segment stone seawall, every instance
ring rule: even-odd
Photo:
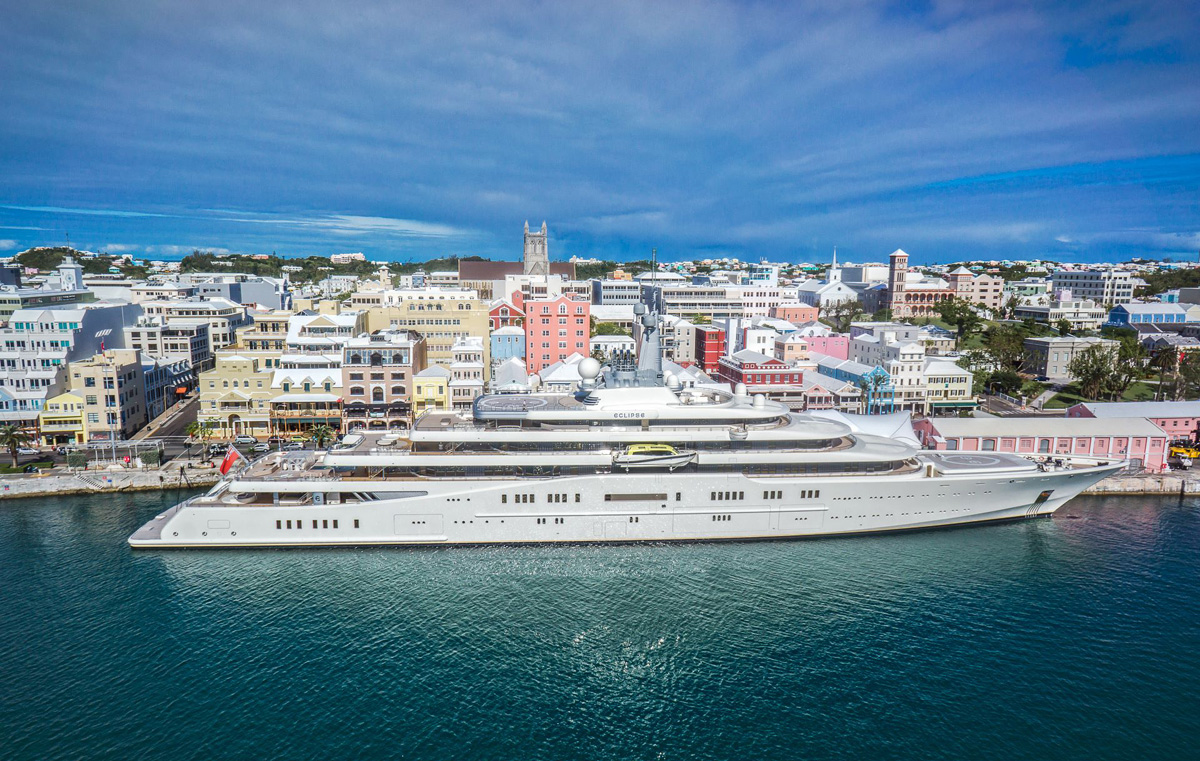
[[[109,492],[175,489],[212,486],[219,478],[215,469],[188,470],[185,477],[180,476],[178,468],[142,470],[90,471],[74,474],[52,474],[44,476],[17,476],[0,479],[0,499],[7,499]]]
[[[1103,480],[1086,490],[1084,494],[1108,495],[1131,494],[1193,494],[1200,493],[1200,479],[1187,474],[1168,473],[1166,474],[1140,475],[1126,475],[1114,476]]]

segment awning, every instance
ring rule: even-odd
[[[952,401],[948,402],[932,402],[931,406],[935,408],[942,407],[954,408],[969,407],[976,407],[979,403],[976,401]]]

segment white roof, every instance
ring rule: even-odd
[[[419,378],[433,378],[433,377],[448,378],[452,376],[449,370],[438,365],[433,365],[415,374],[414,377]]]
[[[491,335],[496,336],[502,336],[515,335],[524,336],[524,328],[513,325],[508,326],[502,327],[492,331]]]
[[[1141,418],[1200,417],[1200,401],[1147,401],[1140,402],[1091,403],[1087,401],[1078,405],[1087,408],[1097,418],[1125,418],[1136,417]]]
[[[1012,417],[964,418],[929,418],[930,422],[942,437],[1015,436],[1125,436],[1165,436],[1163,430],[1143,417],[1109,418]]]

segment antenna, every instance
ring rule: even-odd
[[[656,248],[652,248],[652,257],[651,270],[653,279],[657,281]]]

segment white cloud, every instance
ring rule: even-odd
[[[17,247],[18,245],[17,241],[12,239],[0,239],[0,250],[11,250]]]
[[[129,244],[117,244],[109,243],[101,247],[101,250],[111,254],[129,253],[139,250],[141,247]]]
[[[339,214],[331,214],[309,217],[257,216],[244,215],[224,218],[222,221],[276,225],[323,229],[334,234],[347,236],[383,233],[403,237],[418,237],[439,238],[466,235],[469,231],[443,224],[396,218]]]

